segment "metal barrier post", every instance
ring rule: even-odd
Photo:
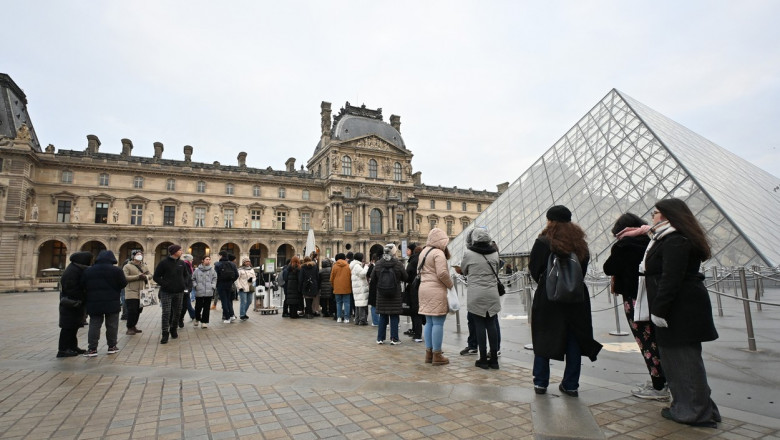
[[[455,312],[456,318],[456,333],[461,333],[460,312],[460,310],[459,310]],[[459,291],[458,288],[458,278],[455,278],[454,283],[454,285],[459,301],[461,296]]]
[[[712,267],[713,277],[715,281],[715,291],[720,292],[720,283],[718,279],[718,268],[715,266]],[[722,299],[720,293],[716,294],[716,299],[718,311],[718,316],[723,318],[723,314]]]
[[[753,266],[754,279],[755,289],[755,297],[757,309],[758,311],[762,311],[762,306],[760,302],[761,291],[760,290],[760,285],[759,266]]]
[[[745,314],[749,348],[750,351],[756,351],[756,344],[750,307],[748,301],[743,301],[743,307]],[[745,299],[749,299],[745,271],[745,267],[739,267],[739,275],[742,292],[742,297]]]
[[[616,330],[608,332],[610,335],[617,336],[626,336],[630,333],[623,331],[621,331],[620,326],[620,321],[618,309],[617,294],[612,294],[614,307],[616,326]]]

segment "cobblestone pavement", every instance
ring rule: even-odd
[[[453,341],[454,326],[449,322],[445,332],[445,350],[452,364],[436,368],[423,363],[424,347],[403,336],[403,345],[376,345],[376,327],[341,324],[326,318],[292,320],[250,312],[250,321],[225,324],[214,318],[208,329],[194,328],[188,317],[178,339],[160,346],[159,306],[146,307],[138,326],[144,332],[134,336],[124,335],[124,321],[120,322],[119,353],[108,356],[103,336],[96,358],[77,357],[57,359],[57,295],[54,291],[0,295],[0,308],[5,316],[0,322],[0,439],[92,439],[158,438],[163,439],[283,438],[412,439],[421,438],[464,439],[469,438],[520,439],[545,437],[539,433],[555,431],[555,426],[535,426],[535,420],[567,419],[565,412],[548,419],[542,417],[552,399],[564,399],[567,404],[585,406],[602,438],[666,438],[689,439],[712,438],[780,438],[777,427],[765,427],[725,417],[718,429],[692,428],[662,419],[659,413],[664,403],[644,401],[630,397],[625,386],[584,379],[579,400],[550,392],[544,396],[535,396],[527,364],[502,358],[500,371],[474,368],[474,356],[459,356]],[[86,329],[79,331],[79,341],[86,347]]]

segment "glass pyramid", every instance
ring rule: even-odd
[[[614,88],[528,169],[493,203],[475,219],[473,226],[486,227],[504,255],[522,256],[529,254],[535,239],[546,223],[545,215],[548,208],[559,203],[566,206],[573,212],[573,220],[582,226],[587,233],[592,259],[598,269],[606,259],[615,240],[610,231],[617,217],[624,212],[632,212],[648,220],[655,201],[676,196],[687,203],[707,231],[713,247],[713,258],[704,265],[733,266],[753,265],[776,266],[780,263],[780,229],[776,226],[780,215],[780,179],[764,171],[619,91]],[[450,249],[456,261],[462,254],[466,236],[463,232],[451,242]]]

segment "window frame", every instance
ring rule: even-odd
[[[202,180],[200,180],[196,182],[196,192],[201,193],[205,193],[206,191],[206,182]]]
[[[133,188],[136,189],[143,189],[144,187],[144,180],[145,180],[143,176],[134,176],[133,181]]]
[[[73,206],[73,202],[70,200],[57,200],[57,214],[56,223],[70,223]],[[67,211],[68,212],[63,208],[67,207]]]
[[[130,204],[130,225],[138,226],[142,226],[143,224],[144,205],[140,203],[135,204]]]
[[[95,202],[95,213],[94,224],[108,224],[108,218],[109,202]],[[104,217],[100,218],[99,216],[99,209],[105,209]]]
[[[60,182],[64,184],[71,184],[73,183],[74,173],[72,170],[63,170],[61,174],[61,178]]]
[[[176,180],[172,178],[170,178],[166,180],[166,190],[169,191],[175,191],[176,189]]]
[[[374,179],[378,178],[378,164],[376,160],[374,159],[370,159],[368,163],[368,173],[369,173],[368,177],[370,178],[374,178]]]
[[[163,226],[175,226],[176,210],[176,205],[164,205],[163,208]]]
[[[98,186],[108,187],[110,182],[110,175],[107,173],[100,173],[98,177]]]
[[[395,162],[393,168],[393,180],[397,182],[403,181],[402,180],[402,176],[403,178],[402,171],[402,167],[400,163],[399,162]]]
[[[342,175],[348,176],[352,176],[352,160],[348,155],[344,155],[342,158]]]
[[[235,185],[232,183],[226,183],[225,188],[225,194],[228,195],[235,195]]]

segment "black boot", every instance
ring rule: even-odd
[[[489,367],[489,362],[488,358],[480,356],[480,358],[476,361],[475,362],[475,366],[484,369],[488,369]]]
[[[167,332],[163,332],[162,334],[162,338],[161,339],[160,344],[167,344],[169,336],[169,335]]]
[[[170,335],[172,339],[177,339],[178,337],[177,328],[175,327],[171,327],[170,330]]]
[[[488,360],[488,365],[490,369],[494,369],[498,371],[499,367],[497,352],[496,351],[490,351],[490,356]]]

